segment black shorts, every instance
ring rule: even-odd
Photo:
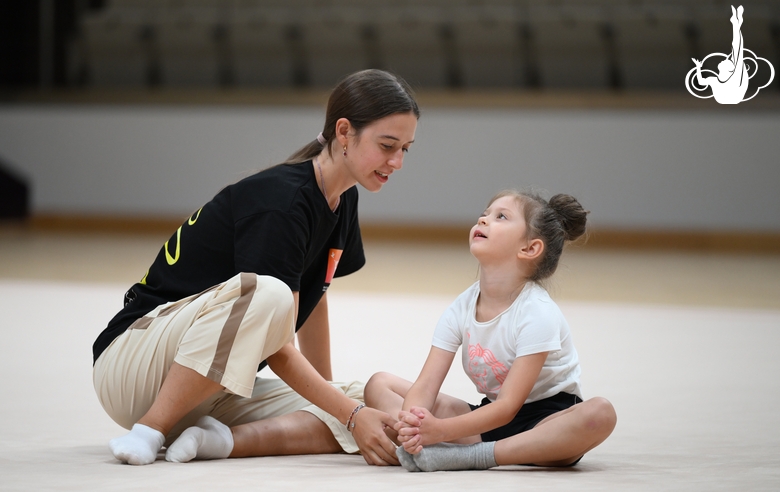
[[[578,396],[562,392],[551,397],[537,401],[524,404],[511,422],[503,426],[481,434],[483,442],[492,441],[497,441],[530,430],[545,418],[560,411],[564,410],[583,401]],[[484,398],[480,405],[469,405],[472,411],[491,403],[488,398]]]

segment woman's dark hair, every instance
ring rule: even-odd
[[[558,194],[546,200],[534,192],[518,192],[513,190],[500,192],[492,199],[490,203],[503,196],[512,196],[516,198],[521,206],[527,226],[527,234],[530,239],[540,238],[544,244],[544,250],[530,279],[537,282],[548,278],[555,272],[566,241],[573,241],[585,234],[587,217],[588,213],[574,197],[564,194]]]
[[[368,69],[351,74],[340,81],[329,96],[325,121],[322,134],[327,143],[322,144],[316,139],[299,150],[289,157],[285,164],[302,162],[315,157],[327,146],[330,152],[330,145],[335,137],[335,124],[341,118],[346,118],[358,134],[368,125],[384,117],[399,113],[413,113],[417,119],[421,115],[410,86],[400,77],[385,71],[374,69]]]

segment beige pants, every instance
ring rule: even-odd
[[[93,380],[99,401],[110,417],[121,426],[130,429],[151,407],[173,362],[191,369],[223,386],[225,391],[212,396],[183,418],[167,437],[167,445],[203,415],[210,415],[229,426],[280,416],[299,410],[308,411],[322,420],[331,430],[346,452],[357,452],[357,447],[350,434],[338,420],[309,403],[280,380],[256,378],[257,368],[260,363],[294,338],[294,301],[290,289],[282,282],[272,277],[242,273],[203,293],[159,306],[135,323],[112,342],[94,364]],[[349,384],[331,383],[352,398],[363,400],[363,383],[354,382]]]

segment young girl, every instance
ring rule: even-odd
[[[414,384],[387,373],[374,374],[365,389],[366,404],[399,416],[399,422],[386,432],[400,444],[396,451],[402,465],[410,471],[481,469],[510,464],[533,464],[543,466],[570,466],[609,436],[616,423],[616,413],[607,399],[595,398],[582,402],[578,358],[566,319],[539,282],[555,272],[565,241],[576,239],[584,233],[587,213],[574,197],[556,194],[549,202],[533,194],[504,191],[495,196],[470,233],[470,250],[480,263],[480,280],[460,295],[442,316],[434,332],[431,352]],[[463,368],[485,398],[477,407],[439,392],[457,350],[463,344]]]

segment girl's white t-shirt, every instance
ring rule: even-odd
[[[488,322],[477,322],[475,317],[477,300],[480,292],[478,281],[453,302],[441,317],[434,332],[432,345],[446,351],[457,352],[458,347],[463,346],[462,359],[464,369],[480,393],[485,394],[491,401],[495,401],[512,364],[518,357],[543,352],[549,352],[538,378],[526,401],[528,403],[550,397],[562,392],[573,394],[582,398],[579,380],[580,368],[569,327],[560,309],[544,288],[534,282],[527,282],[520,294],[508,309]]]

